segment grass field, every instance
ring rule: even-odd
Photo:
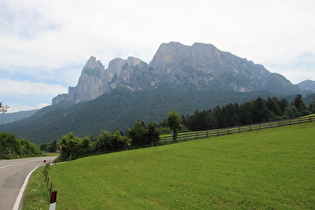
[[[49,197],[49,192],[47,187],[45,183],[44,182],[44,178],[43,173],[44,167],[42,166],[33,172],[31,178],[28,183],[27,187],[24,193],[23,202],[23,210],[34,210],[45,209],[49,209],[49,201],[48,203]]]
[[[57,209],[213,209],[315,209],[315,122],[302,124],[222,136],[150,148],[120,152],[80,159],[51,167],[49,175],[58,193],[57,200]]]

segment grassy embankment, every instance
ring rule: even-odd
[[[49,193],[47,189],[46,183],[44,183],[43,169],[44,167],[42,166],[33,172],[29,181],[26,189],[24,193],[23,201],[24,207],[23,205],[23,210],[34,210],[45,209],[49,209]]]
[[[231,209],[239,208],[248,209],[315,209],[315,123],[309,123],[223,136],[157,147],[108,154],[80,159],[54,166],[48,171],[58,193],[57,202],[57,209],[177,209],[195,209],[199,208],[208,209],[224,208]]]

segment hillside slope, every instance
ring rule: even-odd
[[[91,135],[98,136],[102,130],[113,130],[118,128],[124,131],[135,123],[136,120],[147,122],[153,121],[158,123],[162,122],[170,111],[175,110],[182,115],[192,114],[196,110],[212,109],[215,106],[225,105],[232,102],[241,102],[253,100],[259,97],[267,97],[272,95],[267,92],[239,93],[235,92],[219,92],[191,91],[183,92],[175,90],[165,86],[153,90],[143,91],[133,91],[128,88],[118,88],[93,100],[79,103],[74,105],[68,102],[58,103],[40,110],[33,116],[16,122],[4,125],[0,125],[0,132],[5,131],[15,133],[21,138],[26,138],[36,143],[42,143],[60,139],[62,135],[66,134],[69,132],[74,132],[76,136],[83,137],[87,135]]]
[[[9,123],[23,119],[28,117],[36,113],[39,110],[31,110],[29,111],[23,111],[12,113],[0,114],[0,125],[3,124]]]
[[[310,80],[306,80],[301,82],[295,85],[302,90],[306,91],[310,91],[315,92],[315,81]]]
[[[54,189],[63,194],[58,201],[59,208],[63,209],[69,206],[75,209],[123,209],[127,208],[134,209],[267,209],[315,209],[314,187],[315,169],[312,165],[315,155],[315,142],[313,138],[315,134],[315,122],[303,124],[223,136],[151,148],[120,152],[80,159],[55,166],[48,172],[54,185]],[[76,192],[90,192],[81,197],[77,196]]]

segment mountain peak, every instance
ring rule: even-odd
[[[90,100],[95,98],[120,86],[128,87],[134,90],[144,90],[156,88],[164,84],[181,91],[186,91],[192,89],[206,91],[226,91],[247,92],[265,90],[280,94],[293,94],[299,91],[293,84],[281,75],[273,74],[262,66],[227,52],[221,51],[211,44],[195,43],[191,46],[184,45],[178,42],[172,42],[168,43],[163,43],[162,42],[149,65],[138,58],[130,57],[126,59],[116,58],[110,61],[107,69],[93,56],[90,57],[83,69],[77,86],[69,89],[69,94],[60,96],[60,100],[53,101],[68,100],[77,103],[86,100]]]
[[[88,59],[88,60],[86,64],[83,69],[83,70],[88,69],[103,68],[104,68],[104,67],[100,60],[96,60],[96,57],[92,56]]]
[[[315,81],[310,80],[306,80],[301,82],[295,85],[302,90],[307,91],[311,91],[315,92]]]

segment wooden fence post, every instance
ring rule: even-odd
[[[49,192],[50,190],[50,194],[52,192],[52,188],[53,184],[51,182],[50,188]]]

